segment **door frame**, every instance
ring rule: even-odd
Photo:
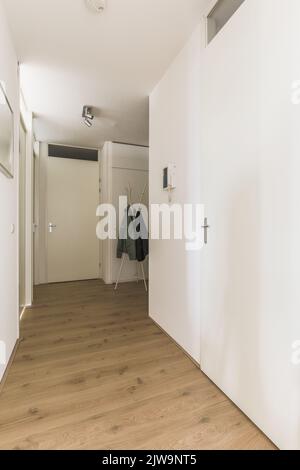
[[[35,268],[34,285],[48,284],[48,268],[47,264],[48,236],[48,206],[47,202],[48,198],[48,148],[50,144],[59,145],[53,142],[38,142],[38,154],[36,154],[36,191],[35,210],[36,214],[34,224],[36,221],[37,227],[35,225],[35,245],[34,249],[35,255]],[[94,147],[85,147],[84,148],[98,151],[99,159],[99,183],[99,203],[101,203],[101,188],[103,184],[103,176],[101,172],[100,163],[102,160],[102,150]],[[102,259],[103,255],[103,242],[99,240],[99,279],[103,279],[103,263]],[[61,146],[78,148],[79,146],[59,144]],[[95,221],[97,220],[95,211]]]
[[[33,233],[32,229],[33,219],[33,178],[32,174],[33,162],[33,138],[32,113],[28,111],[21,90],[20,95],[20,121],[19,125],[24,127],[26,138],[25,172],[25,303],[24,310],[28,307],[32,305],[33,297]],[[18,199],[20,196],[20,185],[18,180]],[[20,229],[18,223],[18,244],[19,242]],[[20,208],[18,202],[18,214],[20,217]],[[18,265],[20,265],[20,257],[18,254]]]
[[[39,187],[40,183],[39,176],[39,163],[40,147],[39,142],[35,141],[33,148],[33,285],[38,284],[39,274],[39,238],[40,234],[39,225]]]
[[[19,288],[18,293],[18,297],[19,315],[21,316],[26,306],[26,282],[27,278],[26,273],[26,239],[27,241],[26,226],[27,222],[26,217],[26,204],[27,200],[26,187],[27,182],[26,179],[27,147],[27,131],[22,116],[20,116],[19,127],[19,157],[18,188],[18,284]],[[22,221],[22,228],[24,240],[22,240],[22,253],[21,250],[21,218],[25,220]],[[22,147],[21,144],[21,133],[24,133],[25,141],[25,149],[23,149],[23,136],[22,139]],[[21,198],[25,197],[25,205],[21,204]],[[22,287],[24,298],[21,299],[21,283]],[[21,257],[22,259],[22,267],[25,271],[21,273]],[[20,279],[24,277],[24,279]]]

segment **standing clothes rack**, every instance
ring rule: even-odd
[[[144,263],[142,262],[136,261],[137,268],[136,277],[138,283],[141,278],[139,278],[139,265],[141,266],[142,278],[145,287],[145,291],[148,292],[148,288],[145,274]],[[123,252],[122,259],[122,260],[117,279],[114,290],[116,291],[118,288],[122,274],[125,264],[127,255]],[[128,196],[129,206],[133,205],[132,204],[132,189],[130,185],[128,185],[127,192]],[[141,205],[147,189],[148,185],[148,183],[147,182],[142,193],[141,194],[139,202],[140,206]],[[128,237],[128,232],[127,235]]]

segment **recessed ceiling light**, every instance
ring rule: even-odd
[[[87,5],[90,10],[96,13],[101,13],[105,10],[106,4],[106,0],[85,0]]]

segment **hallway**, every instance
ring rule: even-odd
[[[122,284],[118,292],[98,281],[39,286],[36,290],[36,301],[34,307],[26,311],[21,324],[21,342],[0,398],[0,449],[245,449],[275,449],[270,442],[197,368],[183,353],[147,316],[147,300],[142,284]]]

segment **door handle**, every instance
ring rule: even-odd
[[[52,233],[53,232],[56,227],[57,229],[57,226],[55,224],[51,223],[50,222],[48,226],[49,230],[49,233]]]
[[[210,227],[208,224],[208,220],[206,217],[204,220],[204,225],[202,227],[204,230],[204,244],[208,244],[208,230]]]

